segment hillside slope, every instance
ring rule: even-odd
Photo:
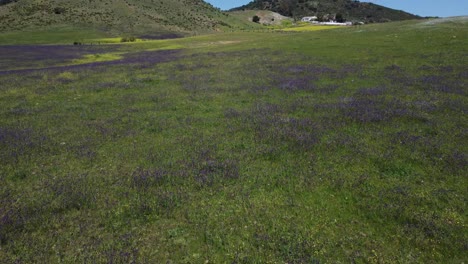
[[[355,0],[254,0],[248,4],[237,8],[232,9],[232,11],[238,10],[249,9],[271,10],[286,16],[290,16],[296,18],[315,15],[321,18],[333,17],[338,14],[341,14],[345,20],[352,21],[375,22],[383,22],[416,19],[421,17],[402,11],[392,9],[372,3],[361,3]]]
[[[105,0],[101,1],[87,0],[18,0],[14,1],[1,1],[0,6],[0,31],[8,31],[29,28],[62,25],[69,25],[98,28],[105,31],[133,32],[142,33],[158,31],[167,32],[195,32],[216,31],[257,26],[247,22],[243,22],[213,7],[202,0]]]
[[[288,21],[292,21],[293,20],[289,17],[284,16],[278,13],[267,10],[245,10],[243,11],[235,11],[229,12],[229,14],[240,19],[244,21],[252,21],[252,20],[254,16],[258,16],[260,20],[258,22],[259,24],[266,25],[279,25],[286,20]]]

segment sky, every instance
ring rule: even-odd
[[[442,17],[455,16],[468,15],[468,0],[377,0],[369,1],[361,0],[361,2],[371,2],[398,10],[402,10],[411,13],[422,16],[437,16]],[[226,10],[246,4],[250,2],[250,0],[204,0],[207,2],[223,10]]]

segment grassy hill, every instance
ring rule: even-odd
[[[379,22],[383,22],[416,19],[421,17],[398,10],[391,9],[386,7],[371,3],[360,3],[359,1],[351,0],[273,0],[254,0],[248,4],[234,9],[232,10],[257,9],[261,10],[265,9],[277,12],[283,15],[298,18],[315,15],[321,18],[332,17],[340,13],[346,21]]]
[[[98,1],[77,0],[20,0],[16,1],[1,1],[0,6],[0,31],[21,30],[31,28],[42,28],[67,25],[77,27],[98,29],[107,32],[147,33],[152,32],[178,32],[185,33],[219,31],[253,27],[258,26],[247,21],[240,21],[201,0],[109,0]]]
[[[50,39],[49,45],[0,45],[0,259],[3,263],[466,263],[467,234],[468,99],[467,18],[448,19],[384,23],[309,32],[232,32],[175,39],[104,45],[57,45]],[[35,36],[24,31],[23,40],[36,41]],[[0,32],[0,44],[9,43],[10,39]]]

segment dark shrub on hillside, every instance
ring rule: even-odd
[[[260,21],[260,17],[256,15],[252,18],[252,22],[259,23]]]
[[[65,13],[66,9],[65,11],[65,8],[59,7],[57,7],[53,9],[53,12],[56,14],[61,14]]]

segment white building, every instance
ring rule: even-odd
[[[308,17],[304,17],[300,20],[303,22],[307,22],[316,21],[318,19],[317,16],[312,16]]]

